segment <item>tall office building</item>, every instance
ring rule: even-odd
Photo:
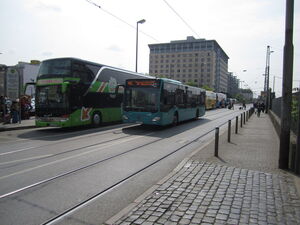
[[[200,87],[205,85],[212,88],[217,92],[222,92],[227,93],[228,81],[228,60],[229,58],[220,46],[215,40],[196,39],[190,35],[186,40],[172,41],[170,43],[152,44],[149,45],[150,51],[149,70],[149,74],[153,76],[161,76],[181,81],[185,83],[191,82],[196,84]]]
[[[229,72],[228,75],[228,92],[227,90],[228,97],[235,98],[235,97],[239,92],[239,78],[238,80],[236,76],[234,76],[232,72]]]

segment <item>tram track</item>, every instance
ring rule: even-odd
[[[65,172],[59,174],[55,176],[39,181],[35,183],[18,189],[1,195],[0,198],[1,199],[17,194],[37,186],[45,184],[49,182],[72,174],[94,166],[103,163],[107,161],[137,150],[146,146],[153,144],[162,140],[163,139],[159,139],[152,141],[133,148],[128,150],[97,161],[81,167]],[[89,147],[94,147],[98,145],[115,141],[118,139],[121,139],[131,137],[134,135],[128,135],[126,136],[104,142],[103,142],[89,146],[82,147],[79,149],[83,149]],[[184,146],[186,146],[196,141],[194,140],[184,144]],[[208,132],[195,139],[198,139],[204,136],[212,131],[211,129],[209,132]],[[230,113],[226,113],[226,115],[231,114],[232,114],[232,112]],[[77,149],[73,149],[72,151],[79,150]],[[57,155],[64,154],[62,153],[58,153]],[[224,117],[219,117],[220,120]],[[36,167],[40,169],[40,166]],[[142,135],[144,134],[138,134],[140,135],[138,136]],[[52,157],[54,156],[50,156],[48,157]],[[35,160],[39,160],[41,159],[37,159]]]
[[[85,200],[75,205],[55,216],[43,223],[41,224],[46,225],[51,225],[56,223],[65,218],[67,218],[76,211],[84,207],[92,202],[98,198],[111,191],[119,186],[124,183],[128,181],[134,177],[140,174],[151,167],[157,164],[181,150],[202,138],[210,133],[214,131],[214,128],[210,130],[179,147],[165,155],[157,159],[138,170],[118,181],[101,191],[97,193]],[[156,142],[160,140],[155,141]]]
[[[121,137],[120,137],[109,140],[99,142],[89,145],[83,146],[78,148],[72,149],[54,154],[47,154],[46,156],[42,157],[32,157],[32,159],[26,160],[17,160],[10,162],[0,163],[0,166],[3,169],[10,168],[14,166],[21,165],[25,164],[26,163],[45,159],[54,157],[72,152],[81,150],[87,148],[93,147],[115,141],[123,139],[131,136],[133,135],[126,135]],[[10,154],[17,153],[25,151],[38,149],[48,147],[46,146],[51,146],[58,145],[62,143],[66,143],[65,139],[64,141],[60,141],[53,144],[42,145],[24,149],[21,149],[9,152],[4,153],[0,153],[0,156],[2,156]],[[77,137],[75,138],[76,140],[84,138],[91,138],[96,136],[100,136],[112,133],[114,134],[118,131],[122,131],[123,129],[127,129],[135,126],[137,125],[129,125],[115,130],[102,133],[98,134],[94,134],[86,136]],[[219,112],[212,115],[208,115],[203,117],[204,118],[213,117],[217,114],[222,113],[223,112]],[[74,139],[73,138],[66,140],[70,142],[74,141]],[[142,133],[138,133],[134,135],[145,135]],[[225,114],[225,116],[230,114],[233,112],[229,112]],[[7,165],[9,166],[1,166],[2,165]],[[12,165],[8,165],[9,164],[14,164]]]
[[[101,136],[109,134],[118,134],[115,132],[120,131],[121,131],[124,129],[136,126],[137,125],[129,125],[123,127],[114,129],[106,132],[100,133],[84,134],[83,136],[75,137],[68,138],[67,140],[65,139],[64,139],[60,141],[56,141],[55,143],[51,143],[42,145],[35,146],[21,149],[17,149],[7,152],[0,153],[0,156],[14,154],[26,151],[33,150],[41,148],[45,148],[45,147],[57,145],[62,143],[64,144],[68,142],[72,142],[75,140],[79,140],[85,138],[92,138],[96,136]],[[65,135],[52,135],[48,137],[53,137],[57,136],[61,137]],[[66,134],[66,135],[70,135],[71,134]],[[31,140],[27,141],[30,142]],[[44,135],[43,138],[45,137]],[[73,132],[72,134],[74,134]]]
[[[22,162],[17,163],[18,160],[15,161],[9,162],[4,162],[6,163],[4,164],[9,166],[1,166],[0,162],[0,167],[3,169],[12,167],[17,165],[21,165],[30,162],[49,158],[54,157],[72,152],[84,149],[85,148],[91,147],[111,142],[125,138],[130,136],[131,135],[127,135],[122,137],[121,137],[101,142],[96,143],[91,145],[84,146],[77,148],[54,154],[47,154],[47,156],[43,157],[33,157],[32,159],[28,160],[19,160]],[[40,149],[50,146],[58,145],[62,143],[66,144],[66,140],[62,140],[64,141],[59,141],[53,144],[54,143],[43,145],[41,145],[33,147],[23,149],[19,149],[8,152],[2,153],[0,153],[0,156],[2,156],[19,153],[22,152],[31,150]],[[112,134],[116,134],[117,131],[122,131],[123,129],[127,129],[135,126],[137,125],[129,125],[124,127],[115,129],[113,131],[103,132],[105,133],[90,134],[78,137],[68,139],[67,142],[72,142],[72,141],[84,138],[91,138],[96,136],[100,136],[112,133]],[[206,118],[214,116],[218,114],[223,112],[219,112],[212,115],[207,115],[202,118]],[[230,112],[225,114],[231,114],[231,112]],[[138,135],[144,135],[139,133],[138,133]],[[14,164],[12,165],[8,165],[9,164]]]

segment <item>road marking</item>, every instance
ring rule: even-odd
[[[30,160],[35,159],[45,158],[53,155],[54,154],[51,154],[47,155],[43,155],[34,157],[26,158],[18,160],[11,161],[0,163],[0,165],[4,165],[18,162],[26,161]]]
[[[0,156],[5,155],[12,154],[20,152],[25,151],[32,149],[34,149],[46,146],[48,145],[44,145],[40,146],[30,147],[13,151],[8,152],[0,153]],[[102,133],[97,134],[93,133],[91,134],[84,134],[78,137],[71,137],[67,139],[67,141],[70,141],[76,140],[82,138],[86,138],[90,136],[90,137],[98,135],[102,135]],[[114,128],[110,131],[104,134],[110,133],[111,132],[115,134],[121,134],[124,132],[116,133],[114,132],[119,130],[122,131],[122,129],[127,128],[133,127],[137,125],[135,123],[134,125],[130,125],[118,128]],[[62,137],[70,134],[65,134],[63,135],[54,135],[42,136],[43,138],[48,137],[53,137],[60,136]],[[64,141],[58,141],[53,144],[56,144],[65,143],[66,141],[66,140],[62,140]],[[10,142],[15,142],[27,140],[28,139],[21,139],[23,140],[18,140],[12,141]],[[78,133],[77,132],[73,132],[76,133]],[[117,126],[116,124],[115,126]],[[79,132],[81,131],[77,131]],[[47,141],[49,141],[48,139]],[[7,141],[6,143],[8,143]],[[105,130],[104,131],[105,133]]]
[[[29,150],[37,147],[28,147],[30,148],[21,149],[13,151],[2,153],[0,153],[0,156],[5,155],[11,154],[24,151]]]
[[[148,135],[154,134],[156,132],[152,132],[144,135],[139,135],[135,137],[125,140],[121,140],[115,143],[109,144],[103,144],[105,145],[99,148],[88,151],[86,151],[82,153],[68,157],[51,162],[41,165],[23,170],[10,174],[0,177],[0,180],[17,175],[21,174],[37,169],[54,164],[65,161],[70,159],[75,158],[91,153],[98,151],[106,147],[110,147],[117,144],[121,144],[130,141],[147,136]],[[90,146],[92,147],[86,147],[89,148],[95,148],[95,146]]]

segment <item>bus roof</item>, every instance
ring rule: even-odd
[[[129,73],[134,73],[145,77],[146,78],[154,78],[154,77],[147,75],[123,69],[111,66],[110,66],[103,64],[93,62],[85,60],[79,58],[71,57],[62,57],[60,58],[56,58],[48,59],[41,61],[44,62],[54,60],[67,60],[67,59],[81,62],[92,65],[99,66],[103,66],[113,69],[126,72]]]

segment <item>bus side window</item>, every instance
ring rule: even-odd
[[[80,78],[80,82],[85,83],[91,83],[93,79],[94,76],[92,71],[87,67],[83,64],[78,62],[75,62],[73,65],[73,77],[78,78]]]
[[[179,89],[179,87],[176,91],[175,96],[176,94],[176,105],[181,108],[185,107],[184,95],[184,91],[183,89]]]

